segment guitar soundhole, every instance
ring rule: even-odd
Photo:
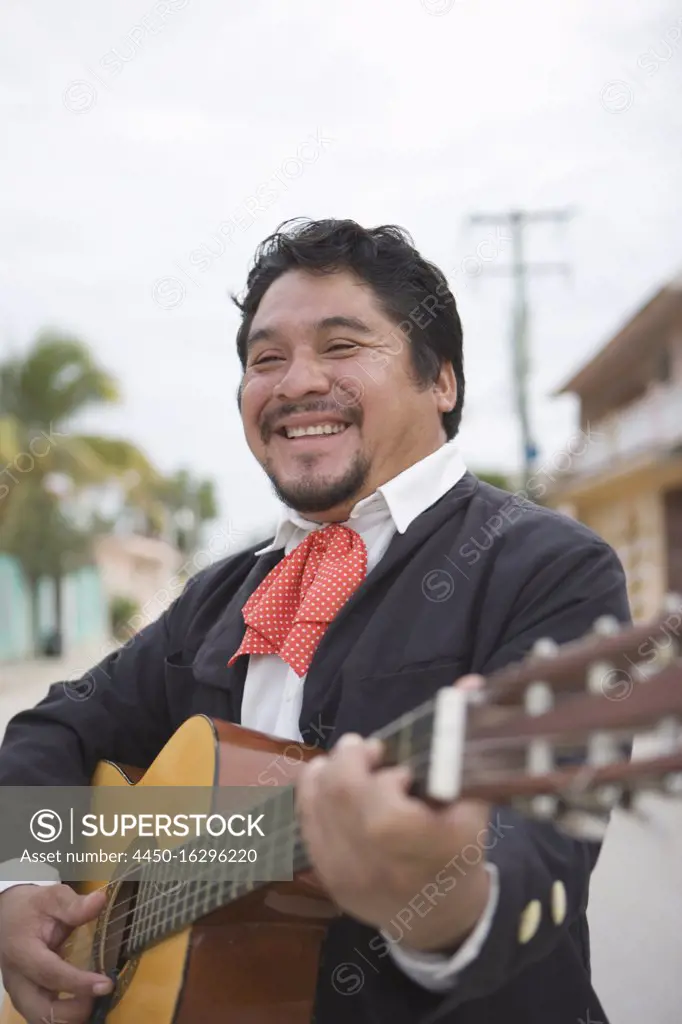
[[[137,967],[138,958],[129,959],[126,952],[130,936],[137,896],[138,883],[126,881],[112,884],[108,905],[100,918],[95,940],[94,959],[98,969],[110,976],[117,976],[116,990],[111,1003],[112,1008],[121,999]]]
[[[120,970],[124,966],[126,958],[124,954],[130,934],[137,888],[137,882],[122,882],[114,893],[105,927],[106,940],[102,951],[103,955],[102,968],[105,972]]]

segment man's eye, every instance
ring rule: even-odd
[[[356,347],[355,342],[343,341],[337,341],[339,342],[334,342],[330,345],[328,350],[331,351],[337,350],[352,349]]]
[[[265,355],[255,360],[252,365],[261,365],[270,362],[275,361],[280,358],[279,356],[272,354],[268,355]]]

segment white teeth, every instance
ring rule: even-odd
[[[317,435],[334,434],[339,433],[346,429],[346,424],[325,424],[317,426],[285,428],[287,438],[296,438],[311,435]]]

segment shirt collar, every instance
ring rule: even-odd
[[[453,441],[449,441],[381,486],[372,494],[362,499],[354,506],[346,523],[351,528],[361,516],[383,509],[392,520],[397,532],[404,533],[415,519],[459,482],[466,472],[466,466],[459,450]],[[278,523],[274,539],[270,544],[254,553],[258,555],[286,547],[298,528],[306,533],[329,524],[312,522],[287,506],[281,505]]]

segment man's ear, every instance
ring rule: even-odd
[[[443,413],[450,412],[455,408],[457,400],[457,383],[453,365],[449,362],[444,362],[434,383],[434,391],[437,398],[439,411]]]

